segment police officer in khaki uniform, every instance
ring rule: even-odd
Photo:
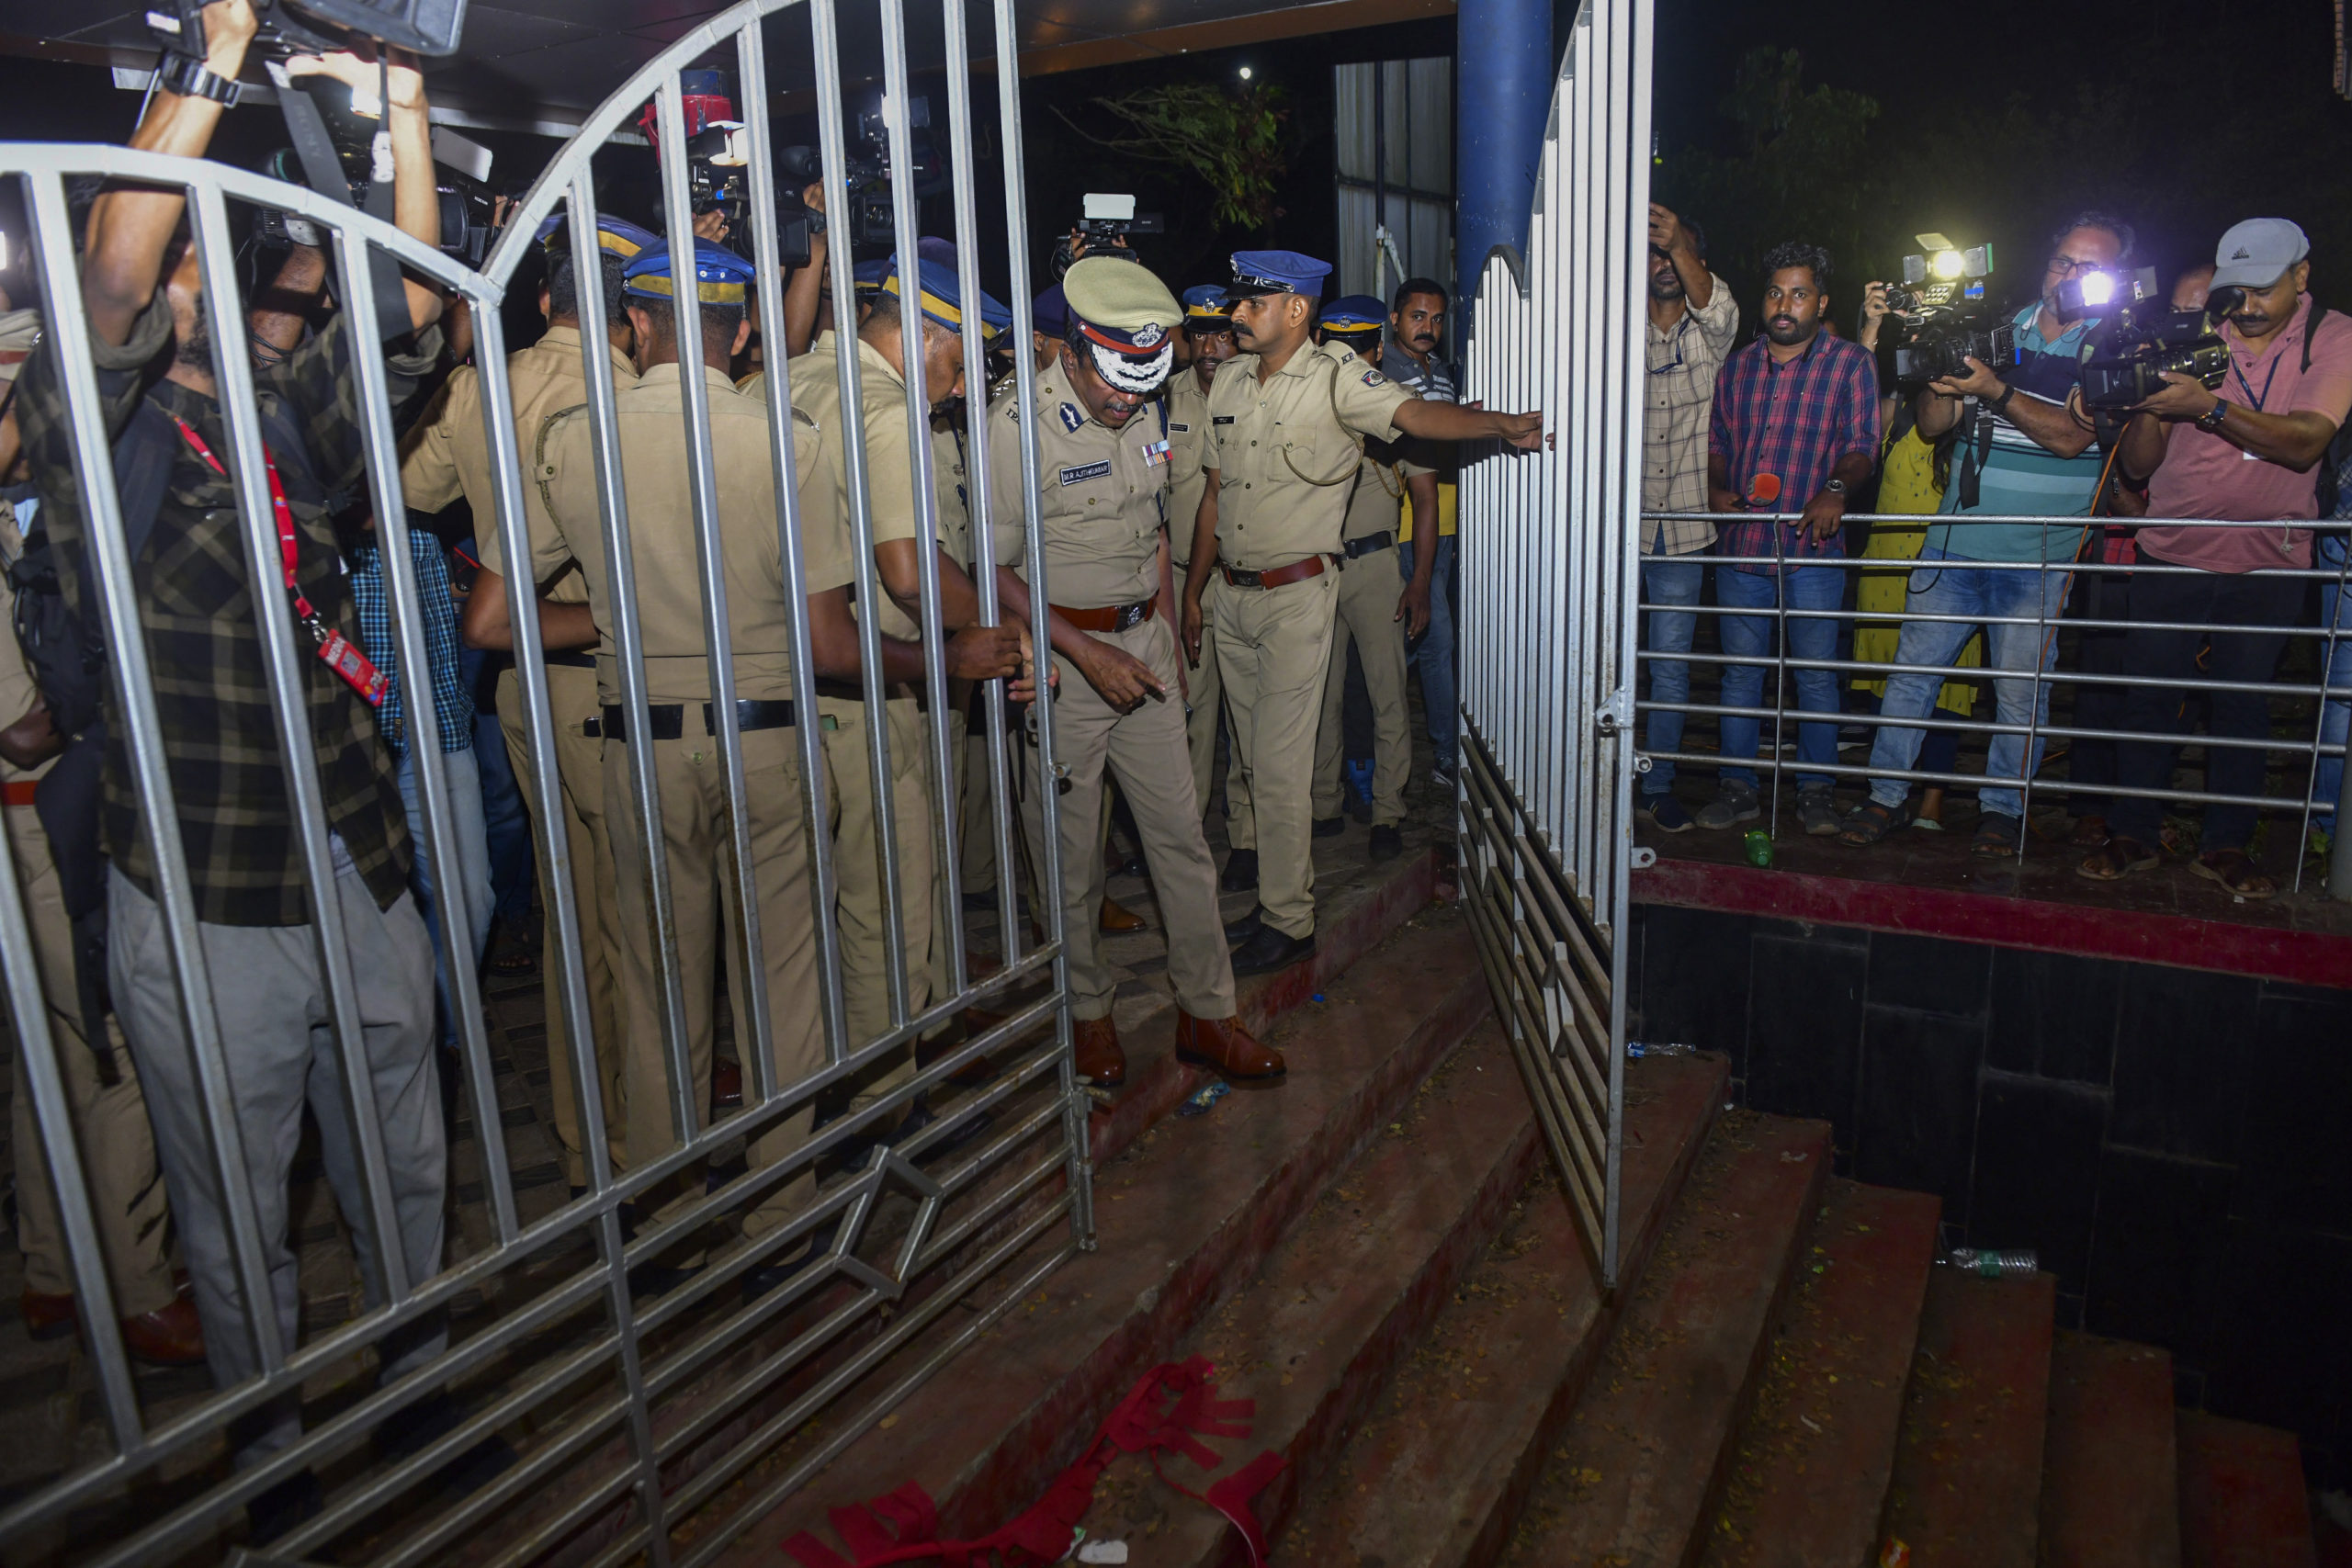
[[[857,355],[866,487],[880,605],[875,610],[882,636],[913,644],[919,637],[920,546],[924,531],[906,412],[900,312],[910,303],[922,312],[925,391],[936,407],[962,392],[961,307],[953,246],[927,240],[918,267],[903,279],[893,257],[854,336],[829,333],[789,366],[793,407],[829,432],[842,423],[839,355]],[[835,846],[845,1007],[854,1048],[870,1042],[890,1029],[889,985],[874,793],[863,692],[852,679],[822,693],[820,706],[830,725],[824,740],[840,792]],[[910,1016],[924,1010],[944,975],[945,944],[935,941],[933,800],[944,797],[932,777],[928,705],[919,661],[887,692],[891,807],[897,834],[900,926]],[[803,472],[803,503],[831,519],[846,537],[852,531],[845,450],[839,439],[827,439],[816,468]],[[939,565],[943,621],[949,631],[977,626],[978,594],[964,567],[937,542],[950,526],[944,517],[932,536]],[[888,1069],[865,1080],[858,1100],[885,1094],[913,1069],[910,1049]],[[1010,321],[1010,311],[983,294],[980,315],[993,330]],[[1018,627],[996,628],[1017,648]]]
[[[594,627],[579,564],[567,560],[539,583],[538,608],[561,802],[574,888],[586,995],[611,1158],[622,1168],[626,1121],[623,1030],[614,946],[618,910],[605,822]],[[503,575],[504,565],[477,371],[467,365],[456,369],[402,446],[401,482],[412,510],[436,512],[462,496],[472,507],[482,570],[466,604],[460,634],[469,647],[512,649],[513,634]],[[554,217],[542,231],[548,275],[539,303],[549,323],[545,336],[507,358],[526,521],[535,538],[545,534],[549,480],[539,439],[556,412],[580,405],[585,396],[576,271],[565,220]],[[581,1119],[557,964],[542,964],[552,1111],[567,1180],[576,1190],[586,1182]],[[619,387],[637,379],[621,288],[621,269],[658,237],[625,220],[600,214],[597,222],[607,363]],[[496,705],[510,762],[528,790],[532,769],[518,675],[510,668],[498,677]],[[543,908],[548,899],[547,869],[533,834]]]
[[[176,1293],[168,1244],[170,1216],[141,1085],[111,1014],[105,1019],[104,1062],[89,1043],[65,891],[34,800],[38,782],[54,766],[53,730],[43,723],[17,724],[40,700],[12,630],[13,595],[6,571],[22,548],[7,506],[0,502],[0,719],[11,731],[0,752],[0,809],[32,938],[33,955],[107,1276],[127,1352],[139,1360],[165,1367],[201,1364],[207,1357],[195,1302]],[[17,1200],[17,1243],[24,1258],[23,1321],[30,1337],[44,1339],[71,1334],[77,1323],[75,1283],[26,1070],[24,1041],[15,1041],[11,1132]],[[12,742],[30,728],[41,732],[40,760]]]
[[[623,287],[641,378],[616,396],[649,708],[634,715],[623,709],[593,445],[584,409],[558,414],[545,438],[551,507],[544,533],[534,533],[535,577],[576,561],[586,581],[597,645],[604,791],[617,891],[621,1002],[626,1021],[627,1150],[632,1165],[645,1164],[678,1144],[658,974],[662,947],[650,916],[648,862],[631,799],[628,736],[634,725],[647,727],[661,807],[691,1077],[684,1097],[697,1119],[709,1101],[715,968],[725,952],[739,1052],[753,1049],[744,1005],[752,985],[765,986],[775,1081],[790,1085],[825,1062],[793,697],[790,619],[778,538],[765,404],[737,393],[725,369],[744,339],[749,265],[713,243],[696,242],[692,276],[697,315],[678,321],[669,245],[657,241],[625,267]],[[763,974],[743,975],[725,768],[713,720],[678,359],[680,327],[699,326],[712,450]],[[820,673],[855,672],[841,657],[852,569],[846,538],[825,516],[802,513],[802,551],[812,653]],[[743,1223],[753,1239],[786,1223],[815,1192],[811,1173],[767,1192]],[[701,1171],[692,1168],[639,1200],[640,1224],[679,1212],[704,1191]],[[752,1166],[771,1165],[806,1141],[811,1114],[806,1106],[751,1143]],[[702,1257],[693,1241],[632,1275],[647,1294],[673,1287]],[[819,460],[820,431],[797,417],[792,434],[799,472]],[[752,1290],[774,1284],[797,1260],[770,1260],[747,1280]]]
[[[1236,1015],[1233,972],[1221,930],[1215,875],[1190,773],[1161,504],[1170,479],[1170,443],[1144,408],[1170,372],[1180,310],[1163,284],[1135,262],[1106,256],[1078,260],[1063,279],[1069,318],[1054,372],[1039,379],[1035,400],[1045,583],[1051,599],[1054,649],[1078,679],[1064,678],[1053,716],[1057,761],[1067,766],[1069,790],[1059,797],[1059,847],[1077,1069],[1102,1086],[1123,1083],[1126,1066],[1111,1015],[1114,981],[1100,957],[1095,921],[1105,878],[1099,835],[1107,765],[1132,806],[1168,935],[1168,974],[1179,1008],[1175,1045],[1180,1057],[1241,1082],[1282,1077],[1283,1058],[1248,1035]],[[1007,589],[1008,613],[1026,616],[1034,564],[1027,564],[1018,398],[1006,395],[989,412],[991,502],[998,563],[1023,566],[1020,590]],[[1035,750],[1025,750],[1024,825],[1030,845],[1040,844],[1043,790]],[[1033,847],[1033,886],[1043,886],[1042,856]]]
[[[1369,441],[1351,496],[1342,530],[1342,561],[1329,666],[1318,729],[1314,793],[1314,837],[1335,836],[1343,830],[1341,780],[1342,716],[1349,649],[1357,649],[1373,713],[1374,760],[1369,857],[1376,863],[1400,855],[1404,791],[1411,773],[1411,742],[1407,705],[1407,640],[1408,594],[1400,594],[1392,563],[1403,501],[1409,495],[1417,521],[1434,530],[1438,512],[1435,470],[1408,461],[1401,449]],[[1323,342],[1341,344],[1369,365],[1377,364],[1384,317],[1381,302],[1366,295],[1333,300],[1317,319]]]
[[[1209,441],[1208,391],[1219,367],[1235,354],[1231,317],[1220,285],[1200,285],[1184,291],[1183,339],[1192,348],[1192,364],[1172,374],[1166,392],[1171,476],[1168,512],[1174,575],[1180,585],[1189,575],[1193,528],[1207,480],[1202,460]],[[1197,661],[1188,661],[1188,745],[1197,800],[1206,811],[1223,705],[1223,689],[1213,640],[1204,639]],[[1225,891],[1240,892],[1257,885],[1253,826],[1237,751],[1229,765],[1226,782],[1228,843],[1232,849],[1224,880]],[[1212,618],[1219,586],[1213,578],[1205,592],[1204,612]]]
[[[1230,289],[1238,355],[1219,371],[1210,392],[1212,439],[1185,594],[1184,628],[1188,655],[1197,649],[1204,631],[1204,592],[1213,571],[1225,578],[1213,633],[1255,817],[1260,863],[1260,907],[1229,929],[1237,975],[1271,972],[1315,952],[1310,822],[1314,747],[1328,663],[1344,515],[1366,437],[1393,441],[1401,433],[1443,442],[1497,438],[1531,449],[1541,441],[1541,415],[1489,412],[1419,400],[1339,345],[1309,344],[1316,304],[1331,267],[1295,252],[1236,252]]]

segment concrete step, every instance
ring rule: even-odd
[[[1500,1549],[1555,1437],[1584,1387],[1721,1105],[1727,1070],[1719,1057],[1642,1060],[1627,1066],[1623,1211],[1625,1289],[1605,1294],[1567,1199],[1546,1175],[1523,1190],[1496,1240],[1461,1279],[1395,1380],[1335,1459],[1300,1477],[1306,1487],[1275,1549],[1276,1562],[1341,1565],[1491,1562]]]
[[[1656,1255],[1612,1338],[1603,1365],[1550,1456],[1500,1562],[1521,1568],[1608,1562],[1633,1568],[1689,1562],[1704,1539],[1778,1314],[1805,1250],[1808,1221],[1819,1204],[1831,1153],[1826,1122],[1740,1114],[1724,1116],[1680,1197]]]
[[[2316,1554],[2298,1438],[2294,1433],[2183,1409],[2176,1416],[2179,1458],[2181,1560],[2186,1568],[2314,1568]]]
[[[1838,1180],[1829,1183],[1747,1423],[1702,1559],[1708,1568],[1799,1568],[1860,1564],[1873,1555],[1890,1483],[1907,1379],[1917,1340],[1928,1279],[1934,1266],[1939,1203],[1933,1196]]]
[[[2044,1272],[2024,1280],[1986,1280],[1939,1267],[1931,1273],[1888,1507],[1885,1534],[1906,1542],[1915,1563],[1964,1562],[1983,1568],[2033,1568],[2036,1560],[2052,1334],[2053,1277]]]
[[[1206,1355],[1218,1369],[1221,1395],[1256,1401],[1251,1436],[1216,1443],[1227,1463],[1205,1476],[1181,1475],[1197,1492],[1271,1448],[1290,1465],[1255,1501],[1253,1511],[1265,1529],[1277,1532],[1294,1509],[1303,1477],[1318,1476],[1457,1288],[1464,1272],[1509,1214],[1542,1157],[1533,1114],[1500,1027],[1489,1019],[1442,1062],[1401,1114],[1330,1187],[1270,1257],[1255,1280],[1223,1305],[1176,1353]],[[1091,1536],[1150,1543],[1149,1561],[1160,1568],[1216,1568],[1241,1542],[1225,1518],[1159,1483],[1148,1461],[1129,1455],[1106,1472],[1085,1523]]]
[[[805,1529],[823,1535],[827,1509],[880,1495],[913,1479],[939,1502],[944,1537],[980,1535],[1029,1506],[1081,1451],[1103,1416],[1143,1372],[1167,1359],[1205,1315],[1249,1279],[1337,1173],[1400,1114],[1429,1071],[1491,1010],[1483,975],[1458,911],[1434,907],[1413,919],[1324,996],[1283,1019],[1269,1036],[1288,1056],[1289,1077],[1276,1088],[1235,1090],[1204,1117],[1162,1120],[1099,1168],[1094,1190],[1099,1250],[1071,1259],[934,1378],[733,1543],[724,1561],[774,1566],[779,1543]],[[1019,1280],[1059,1244],[1048,1237],[998,1276]],[[902,1367],[887,1360],[865,1380],[878,1392],[916,1370],[912,1357]],[[764,1462],[780,1474],[792,1459],[789,1443]],[[981,1297],[960,1307],[976,1314],[1001,1303]]]
[[[2042,1488],[2039,1558],[2041,1568],[2179,1568],[2182,1559],[2172,1362],[2168,1353],[2152,1347],[2061,1331],[2053,1343]]]

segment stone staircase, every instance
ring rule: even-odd
[[[1652,1057],[1627,1066],[1622,1286],[1605,1292],[1548,1164],[1460,913],[1412,905],[1423,871],[1348,942],[1352,966],[1295,980],[1271,1031],[1292,1069],[1282,1089],[1231,1094],[1200,1117],[1170,1116],[1196,1080],[1172,1061],[1152,1064],[1122,1102],[1096,1183],[1099,1249],[1068,1265],[729,1551],[724,1562],[775,1568],[783,1542],[806,1530],[840,1551],[826,1514],[916,1481],[939,1503],[943,1537],[980,1536],[1035,1503],[1144,1371],[1198,1353],[1216,1362],[1220,1396],[1255,1401],[1253,1434],[1217,1439],[1219,1470],[1164,1460],[1166,1478],[1197,1493],[1269,1448],[1289,1463],[1254,1502],[1278,1563],[1330,1568],[1873,1564],[1899,1540],[1915,1565],[2312,1565],[2317,1560],[2293,1437],[2175,1407],[2165,1352],[2054,1330],[2052,1278],[1984,1280],[1936,1267],[1938,1201],[1831,1178],[1827,1125],[1730,1110],[1719,1059]],[[1151,1568],[1216,1568],[1251,1561],[1238,1531],[1133,1459],[1105,1472],[1084,1528]]]

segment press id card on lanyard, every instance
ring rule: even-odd
[[[300,624],[311,633],[319,659],[371,706],[381,705],[388,685],[387,679],[363,651],[334,628],[328,626],[300,589],[297,579],[297,539],[292,513],[273,460],[265,447],[265,462],[278,538],[285,585]],[[190,447],[216,473],[226,479],[225,468],[195,429],[174,414],[173,421]]]

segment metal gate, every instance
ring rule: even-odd
[[[1001,963],[984,976],[966,946],[956,812],[931,789],[930,822],[946,911],[944,992],[913,1006],[899,858],[911,847],[888,809],[876,811],[891,1025],[876,1039],[848,1039],[832,917],[839,873],[829,833],[807,832],[827,1062],[820,1071],[780,1082],[761,987],[747,998],[741,1110],[713,1119],[689,1089],[672,888],[649,726],[628,737],[628,800],[610,802],[613,833],[634,832],[646,867],[677,1145],[617,1173],[608,1156],[571,863],[532,583],[508,578],[536,835],[588,1182],[570,1201],[519,1182],[505,1144],[518,1077],[476,994],[465,910],[436,878],[462,1048],[452,1122],[472,1139],[479,1234],[456,1234],[439,1268],[412,1277],[396,1235],[365,1072],[346,1069],[377,1277],[366,1311],[288,1343],[267,1314],[248,1314],[256,1377],[202,1395],[181,1380],[168,1404],[132,1371],[117,1323],[15,857],[0,834],[0,942],[11,1021],[57,1197],[87,1343],[97,1421],[74,1435],[74,1459],[0,1512],[11,1559],[113,1563],[212,1561],[255,1495],[308,1470],[324,1483],[326,1509],[268,1548],[274,1560],[703,1564],[977,1338],[1073,1250],[1092,1246],[1086,1099],[1071,1072],[1059,898],[1039,901],[1048,925],[1040,945],[1015,916],[1013,773],[1001,682],[988,682],[984,743]],[[209,971],[203,955],[87,335],[83,332],[65,179],[84,174],[183,188],[216,322],[243,315],[229,203],[278,209],[316,223],[342,277],[393,256],[473,308],[494,511],[505,560],[531,559],[500,308],[537,228],[560,208],[577,256],[596,254],[594,153],[651,98],[669,232],[690,228],[680,71],[700,62],[733,67],[752,148],[751,248],[766,322],[784,321],[772,160],[769,52],[814,82],[829,209],[849,212],[836,0],[746,0],[664,50],[589,119],[539,180],[480,272],[313,193],[214,164],[85,145],[0,145],[0,172],[22,177],[157,896],[244,1301],[270,1300],[269,1268],[287,1237],[264,1233],[232,1111],[231,1039],[214,998],[241,977]],[[437,864],[459,854],[442,762],[383,362],[355,355],[370,498],[381,536],[424,818],[416,825]],[[1029,558],[1040,559],[1014,6],[998,0],[975,36],[961,0],[944,0],[945,58],[993,61],[1003,164]],[[588,408],[625,708],[648,701],[614,384],[594,324],[604,320],[599,272],[578,267]],[[701,1198],[657,1222],[624,1223],[631,1200],[725,1155],[984,1003],[971,1032],[877,1100],[842,1113],[775,1163],[713,1180]],[[363,1060],[353,952],[331,893],[336,871],[317,773],[286,768],[338,1059]],[[233,330],[214,333],[247,569],[257,580],[277,570],[254,377]],[[710,660],[713,744],[722,760],[739,974],[764,973],[733,671]],[[631,1268],[666,1245],[805,1173],[821,1178],[816,1200],[786,1225],[741,1244],[713,1245],[710,1266],[661,1294],[632,1289]],[[728,636],[716,478],[696,333],[678,333],[705,637]],[[769,395],[775,478],[798,713],[816,713],[786,378],[777,347]],[[906,6],[879,0],[879,57],[898,254],[916,254]],[[968,301],[982,220],[969,72],[946,71],[955,229]],[[302,657],[283,596],[254,593],[281,743],[308,734]],[[229,1463],[231,1425],[308,1383],[338,1386],[295,1446]],[[906,403],[922,536],[937,535],[919,311],[908,310]],[[370,1447],[386,1417],[447,1390],[463,1421],[397,1461]],[[878,604],[859,422],[844,440],[854,512],[857,603]],[[420,1369],[372,1386],[364,1371],[392,1337],[450,1325],[447,1348]],[[469,1495],[435,1485],[435,1474],[481,1439],[501,1435],[518,1461]],[[804,823],[828,821],[829,776],[819,727],[797,733]],[[920,583],[932,691],[945,691],[936,558],[925,551]],[[964,769],[944,702],[931,703],[924,762],[935,785]],[[752,1296],[748,1272],[814,1238],[818,1256],[788,1281]],[[990,539],[985,446],[970,446],[973,539]],[[366,287],[339,290],[356,342],[377,343],[376,305]],[[893,778],[888,726],[870,724],[865,763],[885,803]],[[878,630],[860,616],[868,710],[882,712]],[[974,390],[988,384],[978,311],[963,322],[964,368]],[[1045,881],[1058,885],[1053,792],[1043,791]],[[926,1095],[935,1119],[863,1153]],[[834,299],[854,299],[844,243],[831,252]],[[857,355],[841,355],[843,407],[859,407]],[[1053,777],[1051,705],[1036,728],[1042,776]],[[973,1090],[949,1077],[990,1057],[997,1076]],[[992,573],[977,572],[983,621],[998,617]]]
[[[1462,780],[1460,834],[1464,901],[1560,1177],[1586,1226],[1608,1285],[1617,1280],[1628,881],[1632,860],[1633,694],[1640,502],[1642,285],[1645,271],[1652,25],[1650,0],[1586,0],[1567,38],[1539,169],[1526,256],[1497,249],[1482,272],[1468,339],[1464,397],[1493,408],[1543,408],[1555,444],[1538,457],[1495,452],[1466,467],[1461,479]]]

